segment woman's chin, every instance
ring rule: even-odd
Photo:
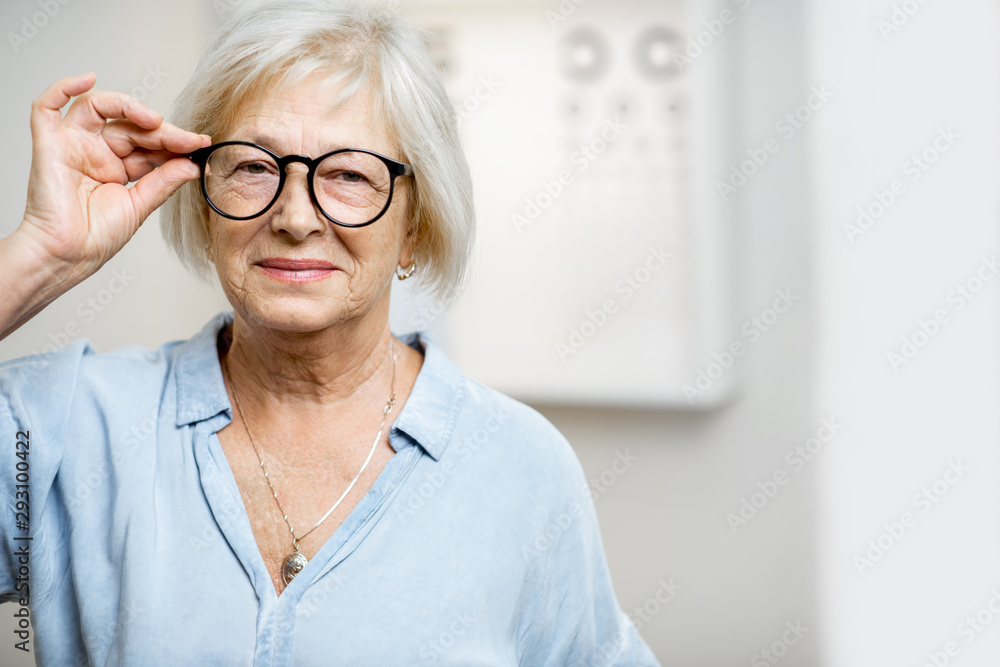
[[[254,324],[270,330],[288,333],[309,333],[323,330],[349,319],[348,314],[343,309],[344,300],[328,297],[319,302],[315,298],[293,297],[284,297],[251,304],[242,304],[242,317]]]

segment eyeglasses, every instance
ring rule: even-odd
[[[279,156],[264,147],[249,142],[231,141],[207,146],[188,155],[201,169],[201,190],[209,206],[219,215],[235,220],[247,220],[260,216],[270,209],[279,198],[287,178],[286,166],[294,162],[301,162],[308,167],[307,179],[311,200],[327,219],[336,224],[347,227],[360,227],[373,223],[387,211],[391,202],[396,177],[413,175],[413,167],[374,152],[362,149],[340,149],[315,158],[298,155]]]

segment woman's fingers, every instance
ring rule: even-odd
[[[167,151],[180,155],[185,155],[209,143],[206,136],[183,130],[166,121],[153,130],[142,129],[129,121],[110,121],[101,135],[113,152],[120,158],[124,158],[138,148],[150,151]]]
[[[108,120],[126,119],[143,129],[151,130],[157,128],[162,122],[161,116],[132,96],[116,91],[99,91],[81,95],[72,103],[63,120],[64,125],[71,127],[75,126],[94,133],[104,130]]]
[[[136,151],[122,159],[127,175],[128,181],[133,182],[138,180],[154,169],[158,168],[170,160],[178,158],[178,154],[170,151]]]
[[[32,104],[31,123],[32,130],[36,131],[44,127],[56,128],[63,118],[61,110],[69,101],[73,97],[83,94],[92,88],[96,81],[96,75],[91,72],[81,75],[60,79],[35,98]]]
[[[32,106],[32,160],[24,222],[26,230],[40,238],[52,257],[80,266],[87,276],[122,248],[141,223],[179,187],[199,175],[198,165],[183,156],[211,142],[208,138],[163,122],[163,118],[133,97],[119,92],[92,90],[97,77],[91,74],[60,80],[36,98]]]
[[[138,221],[143,221],[157,208],[163,204],[169,197],[186,182],[199,176],[199,169],[193,162],[186,158],[173,158],[140,178],[128,192],[132,200]]]
[[[124,165],[130,181],[135,181],[172,159],[185,156],[189,153],[211,143],[210,137],[185,131],[165,121],[158,129],[150,131],[137,128],[126,121],[117,121],[108,124],[108,128],[102,135],[109,146],[120,159]]]

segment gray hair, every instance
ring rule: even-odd
[[[371,85],[375,116],[384,119],[390,137],[401,151],[402,160],[413,166],[414,174],[409,193],[407,214],[418,237],[414,258],[420,266],[417,284],[442,301],[451,301],[463,288],[474,238],[475,219],[470,171],[458,136],[455,110],[426,49],[428,34],[384,10],[353,1],[323,0],[278,0],[257,5],[231,19],[214,33],[191,77],[175,102],[172,122],[187,130],[220,138],[233,128],[245,107],[258,103],[273,85],[291,85],[318,71],[328,75],[327,83],[345,85],[334,106],[345,101],[366,84]],[[185,184],[164,206],[161,218],[163,235],[183,264],[195,274],[207,279],[213,274],[207,248],[209,208],[201,196],[197,180]]]

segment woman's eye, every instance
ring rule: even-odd
[[[263,175],[269,172],[266,164],[256,162],[239,164],[232,173],[237,174],[241,172],[246,175]]]
[[[355,183],[365,180],[364,176],[356,172],[342,172],[342,178],[348,182]]]

